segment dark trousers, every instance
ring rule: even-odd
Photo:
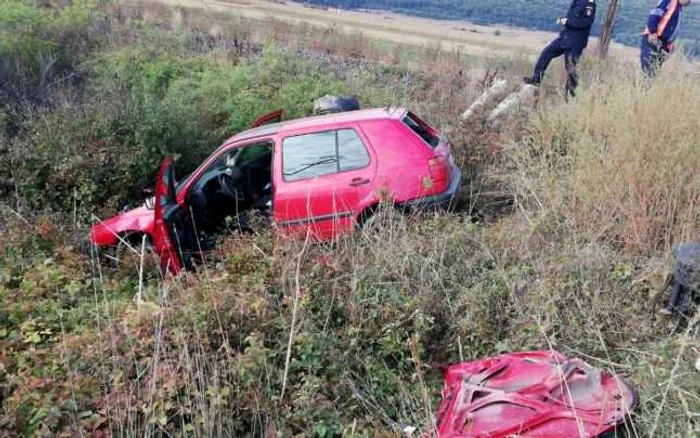
[[[662,42],[657,45],[653,45],[649,43],[646,34],[642,37],[640,58],[642,70],[646,76],[653,77],[657,74],[661,66],[668,56],[669,52],[664,46]]]
[[[555,58],[564,55],[567,76],[566,91],[568,96],[574,96],[578,82],[577,65],[582,53],[582,49],[577,48],[565,47],[562,43],[561,38],[557,38],[544,48],[536,64],[533,76],[533,81],[539,85],[551,61]]]

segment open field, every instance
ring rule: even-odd
[[[273,18],[294,23],[304,22],[318,26],[335,26],[347,33],[360,32],[371,39],[397,44],[419,46],[438,46],[445,51],[462,53],[474,56],[524,56],[534,61],[544,45],[557,34],[504,26],[483,26],[464,21],[428,19],[384,12],[368,12],[326,9],[306,7],[298,3],[290,2],[279,3],[275,2],[234,0],[227,1],[207,0],[122,0],[127,5],[155,3],[188,8],[198,8],[257,19]],[[636,60],[638,53],[636,48],[613,44],[611,48],[612,56],[623,59]],[[597,43],[594,38],[591,43],[591,48],[595,47]]]

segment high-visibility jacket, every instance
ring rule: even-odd
[[[666,46],[674,42],[680,28],[681,18],[683,6],[676,0],[660,0],[658,4],[650,13],[646,29],[645,28],[644,35],[656,34]]]

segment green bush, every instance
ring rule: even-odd
[[[95,43],[90,27],[98,15],[94,2],[90,0],[74,0],[65,7],[54,9],[39,7],[36,3],[25,0],[0,0],[0,83],[4,84],[0,91],[0,96],[5,95],[5,102],[45,101],[52,85],[58,81],[70,80],[77,62],[84,56]]]
[[[121,201],[134,198],[139,188],[152,186],[158,164],[165,155],[178,156],[178,174],[183,175],[190,172],[226,138],[246,128],[256,117],[275,109],[284,108],[292,118],[311,113],[313,99],[323,94],[342,92],[343,86],[330,72],[269,47],[259,58],[237,65],[222,63],[206,56],[182,56],[146,44],[98,53],[81,68],[87,80],[85,101],[68,101],[58,108],[33,114],[23,125],[24,135],[10,141],[14,180],[19,182],[19,192],[29,206],[67,211],[78,206],[80,212],[89,213],[99,206],[102,212],[113,211]]]

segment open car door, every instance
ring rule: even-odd
[[[194,231],[182,206],[178,204],[176,197],[174,166],[174,161],[172,157],[166,157],[161,164],[156,184],[155,195],[153,241],[156,252],[159,256],[163,273],[169,271],[173,274],[178,274],[182,268],[192,268],[192,254],[196,247]]]
[[[273,111],[257,118],[248,128],[254,128],[269,124],[281,122],[285,114],[283,109],[280,109]]]

